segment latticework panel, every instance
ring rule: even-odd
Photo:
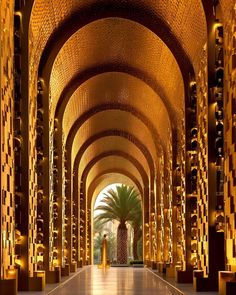
[[[204,274],[206,275],[208,270],[208,102],[207,75],[207,67],[206,50],[204,50],[202,54],[202,60],[200,70],[197,79],[197,120],[198,132],[197,132],[198,150],[197,158],[198,166],[197,165],[198,172],[198,221],[197,219],[198,229],[198,259],[199,267],[204,270]]]
[[[15,204],[14,197],[14,173],[13,169],[14,165],[13,140],[13,103],[14,99],[13,94],[13,56],[14,52],[13,39],[13,1],[3,0],[0,4],[0,83],[1,94],[0,109],[0,120],[1,124],[0,141],[1,146],[0,157],[0,166],[1,170],[0,181],[0,194],[1,198],[0,205],[0,231],[1,235],[0,240],[0,279],[5,279],[8,277],[9,271],[14,269],[15,241],[15,229],[14,208]]]
[[[224,23],[224,30],[225,34],[224,36],[225,58],[225,87],[224,91],[225,95],[224,105],[225,113],[224,123],[225,129],[225,174],[224,197],[225,203],[226,239],[226,262],[228,269],[236,271],[236,195],[236,81],[236,14],[235,9],[232,9],[230,16]]]

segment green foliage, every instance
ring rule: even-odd
[[[142,212],[141,203],[138,192],[134,188],[125,185],[121,185],[116,187],[116,192],[112,188],[106,193],[101,205],[94,210],[100,210],[103,212],[94,218],[97,223],[104,224],[109,221],[118,220],[119,224],[117,231],[117,260],[123,263],[127,260],[127,241],[127,231],[126,222],[130,223],[134,230],[135,239],[134,247],[133,251],[137,259],[137,243],[142,235]]]
[[[116,256],[116,235],[109,230],[108,231],[107,224],[105,224],[100,221],[96,221],[95,223],[94,221],[94,236],[95,234],[94,243],[94,260],[95,264],[98,263],[100,263],[101,257],[101,248],[103,239],[105,234],[107,235],[108,251],[107,255],[110,260]]]
[[[109,222],[107,221],[117,220],[119,223],[124,225],[126,222],[134,220],[134,216],[141,207],[140,203],[140,199],[138,197],[138,192],[132,187],[122,185],[116,187],[117,191],[110,189],[104,198],[102,202],[103,204],[97,207],[95,210],[102,210],[103,212],[94,219],[97,221],[101,221],[104,223]]]

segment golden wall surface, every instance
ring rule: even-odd
[[[15,209],[14,194],[14,163],[13,140],[13,111],[14,107],[13,78],[13,56],[14,52],[13,39],[13,1],[7,0],[2,0],[0,3],[0,88],[1,92],[0,111],[0,120],[1,124],[0,141],[1,146],[0,157],[0,166],[1,170],[0,189],[1,202],[0,213],[0,256],[1,258],[0,279],[6,279],[8,275],[8,271],[13,270],[15,263],[14,259],[15,249],[15,226],[14,213]]]
[[[225,99],[224,105],[225,113],[224,123],[225,133],[225,178],[224,193],[225,207],[226,229],[225,235],[226,243],[226,264],[228,269],[236,271],[236,12],[234,7],[227,15],[227,18],[224,19],[224,30],[225,34],[224,37],[225,59],[224,61],[225,65],[225,85],[224,89]]]
[[[185,173],[186,169],[185,165],[186,157],[185,143],[186,145],[185,130],[185,123],[182,119],[182,135],[180,139],[179,149],[180,151],[179,156],[177,159],[177,165],[175,173],[175,194],[176,216],[176,236],[177,234],[176,243],[177,250],[176,257],[176,263],[182,266],[185,270],[186,264],[186,244],[185,240],[186,230],[186,180]]]
[[[206,45],[202,53],[202,59],[199,73],[197,79],[197,118],[198,132],[197,136],[198,146],[198,152],[197,156],[198,170],[198,193],[197,191],[198,199],[198,207],[196,208],[198,211],[198,218],[197,222],[198,234],[195,234],[196,239],[198,239],[197,243],[198,261],[198,265],[199,269],[203,269],[205,275],[207,274],[208,262],[208,195],[208,90],[207,86],[208,80],[207,68]],[[196,260],[194,265],[196,266]]]
[[[209,113],[214,114],[211,124],[215,125],[215,105],[208,102],[208,74],[207,47],[199,51],[206,39],[206,29],[201,2],[196,0],[186,1],[173,1],[169,8],[163,1],[139,1],[151,6],[155,16],[161,17],[172,25],[174,36],[178,37],[198,72],[196,79],[197,90],[193,87],[193,97],[197,92],[197,123],[191,127],[192,121],[181,121],[174,127],[178,130],[175,155],[170,126],[174,121],[163,102],[159,103],[164,97],[157,95],[144,78],[138,84],[130,75],[118,73],[108,74],[88,80],[75,91],[68,102],[63,120],[56,123],[61,125],[61,132],[57,133],[54,115],[55,108],[61,94],[74,75],[92,65],[99,63],[98,56],[89,59],[87,53],[100,47],[101,62],[107,62],[108,54],[104,56],[104,48],[109,47],[106,29],[117,44],[110,61],[122,60],[119,40],[124,38],[124,31],[132,27],[137,36],[131,42],[128,33],[125,48],[132,48],[137,55],[128,50],[124,61],[148,73],[152,67],[152,77],[158,76],[159,82],[168,94],[171,109],[178,111],[180,117],[185,113],[183,100],[184,90],[181,72],[178,64],[168,47],[146,28],[131,21],[116,18],[97,21],[75,33],[64,45],[52,66],[53,74],[43,73],[48,79],[44,100],[45,105],[40,106],[41,90],[39,84],[38,69],[42,52],[50,36],[70,13],[82,8],[82,1],[53,1],[39,0],[35,1],[27,38],[29,52],[24,52],[28,65],[27,77],[21,77],[21,81],[29,78],[27,92],[28,96],[23,98],[27,111],[27,126],[22,126],[28,135],[21,142],[27,146],[27,171],[28,183],[24,209],[15,206],[14,151],[13,137],[17,135],[13,131],[14,105],[14,41],[14,1],[0,0],[0,87],[1,91],[0,114],[1,129],[0,136],[1,199],[0,220],[0,256],[1,260],[0,279],[7,279],[9,271],[20,265],[20,258],[15,255],[16,236],[15,225],[15,212],[27,214],[28,224],[23,224],[28,230],[26,235],[27,243],[23,254],[27,261],[26,274],[32,277],[37,270],[51,270],[58,265],[63,267],[82,258],[85,265],[91,258],[91,205],[87,197],[98,176],[105,175],[105,171],[120,168],[126,162],[112,154],[109,162],[102,161],[89,171],[86,177],[87,183],[83,183],[82,173],[90,161],[105,150],[109,151],[113,145],[108,140],[114,140],[114,147],[122,149],[122,143],[132,156],[138,159],[148,176],[149,189],[142,181],[141,172],[129,164],[127,169],[141,185],[148,203],[145,213],[148,217],[144,222],[144,245],[147,262],[173,262],[184,270],[201,269],[206,277],[209,272],[209,256],[210,219],[214,220],[211,215],[217,211],[209,207],[209,167]],[[235,1],[229,0],[221,1],[224,18],[224,72],[225,76],[224,93],[224,172],[225,176],[224,191],[225,206],[223,215],[225,216],[226,269],[236,271],[236,10]],[[130,143],[125,146],[124,138],[116,145],[117,138],[101,139],[101,144],[107,144],[106,148],[91,144],[83,154],[75,172],[72,168],[83,143],[88,142],[91,136],[100,132],[106,131],[108,127],[113,130],[121,130],[129,135]],[[66,148],[67,136],[76,120],[93,107],[98,111],[86,119],[75,134],[70,153],[70,182],[71,187],[68,196],[66,190],[68,162],[68,152]],[[138,144],[133,148],[132,135],[136,135],[158,167],[149,168],[149,162],[138,149]],[[107,109],[100,112],[99,105],[112,102],[130,106],[129,111],[121,109]],[[165,157],[159,154],[158,128],[160,136],[164,143]],[[39,148],[37,144],[39,135],[43,137],[48,146]],[[101,96],[101,81],[103,86],[103,95],[107,90],[107,84],[111,84],[106,99]],[[146,124],[137,114],[136,109],[153,124]],[[111,85],[113,81],[121,96],[115,97]],[[98,25],[103,26],[103,40],[96,32]],[[60,151],[60,166],[58,161],[56,142],[61,142]],[[147,44],[147,52],[142,50],[137,41]],[[94,87],[95,94],[92,103],[89,93]],[[91,27],[94,34],[87,41],[88,33]],[[107,23],[117,25],[116,34],[112,26],[108,27]],[[47,180],[41,170],[48,172],[49,176]],[[197,34],[200,38],[196,47],[193,41],[198,39]],[[135,99],[139,92],[141,100]],[[57,174],[61,168],[61,179]],[[195,105],[190,112],[196,112]],[[195,15],[200,15],[196,23]],[[183,18],[188,24],[185,28]],[[172,68],[172,76],[168,75]],[[126,86],[120,88],[119,83]]]

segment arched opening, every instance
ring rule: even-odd
[[[136,185],[128,177],[122,176],[122,183],[117,177],[115,183],[114,180],[107,185],[99,184],[93,194],[92,202],[91,206],[92,210],[91,215],[92,220],[91,225],[91,247],[92,251],[91,255],[93,264],[101,264],[102,242],[105,233],[108,245],[107,252],[108,263],[114,266],[122,264],[131,265],[135,262],[140,264],[143,259],[143,240],[142,236],[143,220],[141,193]],[[127,230],[125,234],[122,234],[122,238],[120,238],[121,232],[119,229],[122,217],[127,219],[125,223]],[[127,210],[127,208],[136,197],[139,205],[136,212],[131,208]],[[120,253],[123,251],[119,248],[122,247],[126,250],[127,262],[121,262]],[[130,199],[126,203],[122,203],[121,196],[122,192],[127,194],[124,196]],[[131,190],[121,192],[121,187],[124,187]],[[134,195],[131,201],[131,196],[130,192]],[[112,199],[112,204],[107,201]],[[104,210],[106,206],[109,210]],[[105,219],[105,215],[110,218]],[[126,243],[125,248],[123,243]]]

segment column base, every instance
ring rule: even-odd
[[[5,280],[0,280],[0,285],[1,295],[16,295],[17,293],[17,279],[7,279]]]
[[[175,266],[168,266],[170,267],[166,267],[166,277],[169,278],[175,278],[175,274],[176,270]]]
[[[175,280],[177,283],[177,278],[178,274],[177,274],[179,270],[181,270],[182,269],[180,265],[176,265],[175,268]]]
[[[181,271],[183,270],[178,270],[177,273],[176,279],[177,283],[193,283],[193,271],[191,270]]]
[[[158,262],[157,265],[157,269],[159,273],[165,273],[166,271],[164,265],[164,263],[162,262]]]
[[[219,280],[218,282],[219,290],[219,294],[222,295],[227,295],[236,294],[236,273],[231,271],[219,271],[218,276]]]
[[[64,266],[61,270],[61,275],[64,276],[69,276],[70,272],[70,265],[68,264],[66,264],[65,267]]]
[[[47,284],[51,284],[60,283],[61,281],[61,271],[60,267],[56,267],[55,270],[51,271],[47,271],[46,274],[46,282]]]
[[[153,270],[157,270],[157,263],[154,261],[151,262],[151,267]]]
[[[29,277],[29,291],[44,291],[45,289],[46,280],[45,275],[45,271],[38,271],[34,273],[34,277]]]
[[[83,261],[81,260],[80,259],[77,263],[77,267],[80,268],[84,267],[83,266]]]
[[[209,282],[208,278],[204,278],[204,272],[201,270],[194,270],[193,273],[193,287],[196,292],[199,292],[208,291],[209,287]]]
[[[72,264],[71,262],[70,269],[71,274],[72,273],[76,272],[77,268],[77,262],[73,262]]]

